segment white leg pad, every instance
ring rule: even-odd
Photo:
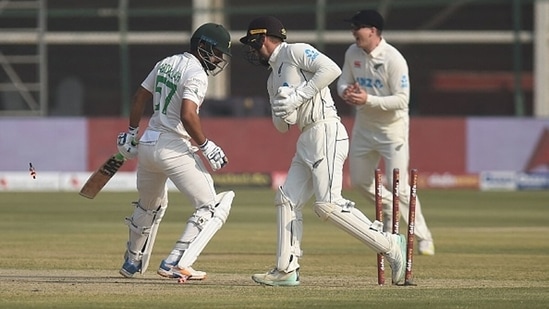
[[[140,273],[143,274],[147,270],[154,245],[159,226],[167,208],[167,204],[165,204],[160,206],[157,212],[149,233],[148,237],[143,250],[142,263]]]
[[[380,231],[375,229],[376,226],[380,226],[378,222],[370,223],[365,222],[363,214],[357,216],[355,212],[361,212],[357,209],[350,212],[346,211],[342,211],[342,207],[333,203],[317,202],[314,205],[314,212],[324,221],[328,220],[333,224],[359,240],[375,251],[377,253],[385,253],[389,251],[390,247],[389,239]]]
[[[158,206],[158,210],[148,210],[143,208],[138,202],[134,202],[135,209],[131,217],[126,217],[125,221],[129,228],[129,239],[127,245],[127,250],[126,254],[135,260],[141,260],[146,246],[147,241],[150,237],[153,226],[159,212],[162,206]],[[161,211],[161,215],[163,215],[163,211]]]
[[[343,200],[337,203],[336,204],[342,208],[341,212],[349,212],[353,214],[359,219],[364,222],[368,225],[371,225],[372,223],[361,211],[355,208],[355,203],[352,201],[343,199]]]
[[[282,190],[279,188],[275,198],[275,202],[277,209],[277,240],[278,244],[277,251],[277,269],[282,271],[289,272],[299,268],[298,260],[302,255],[300,244],[303,233],[303,220],[301,212],[296,210],[291,203]]]
[[[213,215],[207,222],[205,222],[202,229],[184,252],[178,264],[178,267],[185,268],[192,266],[207,244],[226,221],[230,212],[231,206],[235,195],[233,191],[227,191],[220,193],[216,196],[217,204],[212,207]]]

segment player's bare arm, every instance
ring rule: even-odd
[[[203,132],[199,116],[197,110],[197,104],[189,99],[183,99],[181,107],[181,115],[180,113],[182,123],[185,129],[194,141],[199,145],[203,144],[207,140]]]
[[[229,162],[223,150],[212,141],[206,138],[203,132],[197,109],[197,104],[191,100],[187,99],[183,99],[181,109],[181,120],[185,129],[194,141],[198,144],[204,155],[208,160],[213,170],[217,170],[225,166]]]
[[[141,86],[140,86],[135,93],[133,97],[132,107],[129,122],[129,126],[134,128],[138,128],[138,127],[146,105],[152,98],[152,94],[147,90]]]
[[[147,90],[141,86],[135,91],[132,101],[132,106],[130,114],[128,131],[119,133],[117,140],[117,148],[122,156],[127,159],[132,159],[137,157],[138,147],[137,149],[139,125],[146,103],[152,98],[152,94]]]

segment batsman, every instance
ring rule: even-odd
[[[129,229],[129,238],[123,264],[119,272],[124,277],[133,277],[137,272],[144,273],[148,266],[158,228],[168,205],[168,195],[166,185],[168,177],[194,208],[194,212],[187,221],[185,229],[168,256],[161,263],[157,273],[163,277],[176,278],[184,280],[203,280],[206,276],[206,272],[195,270],[192,266],[206,245],[225,222],[229,214],[234,196],[232,191],[216,193],[212,178],[198,153],[202,152],[214,171],[224,167],[229,161],[221,148],[205,136],[198,113],[204,99],[208,85],[208,75],[218,75],[228,63],[231,54],[229,33],[221,24],[207,23],[195,30],[190,39],[190,51],[167,57],[157,63],[135,93],[129,120],[129,130],[118,135],[118,151],[128,159],[137,158],[137,186],[139,197],[132,215],[125,219]],[[152,101],[153,112],[148,125],[137,144],[138,127],[146,105]]]

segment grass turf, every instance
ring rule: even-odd
[[[0,249],[0,308],[134,308],[139,306],[163,308],[360,308],[380,306],[384,308],[525,308],[546,308],[549,300],[549,191],[489,192],[450,190],[420,190],[418,194],[428,223],[436,241],[436,256],[414,256],[414,280],[417,286],[397,287],[388,285],[379,288],[376,283],[376,260],[374,252],[332,225],[319,221],[309,205],[304,211],[303,257],[301,261],[301,285],[297,287],[261,287],[250,279],[251,274],[266,271],[275,264],[276,237],[274,191],[259,189],[235,189],[236,195],[228,221],[206,248],[194,266],[209,273],[207,280],[182,284],[155,275],[156,268],[182,232],[184,223],[192,211],[188,203],[177,193],[170,193],[170,205],[160,228],[149,269],[144,275],[133,279],[125,279],[118,275],[128,233],[123,219],[133,211],[130,204],[137,194],[102,192],[93,200],[82,198],[76,193],[0,193]],[[374,214],[372,205],[354,192],[344,192],[347,198],[357,201],[360,209],[371,218]],[[406,233],[406,226],[401,222],[401,232]]]

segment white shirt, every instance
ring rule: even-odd
[[[368,54],[355,44],[350,45],[345,54],[345,61],[342,69],[342,73],[337,84],[338,95],[342,95],[346,87],[357,82],[368,94],[367,103],[357,107],[356,121],[364,123],[387,125],[404,118],[406,122],[409,117],[408,113],[410,86],[407,62],[400,52],[382,38],[378,46]]]
[[[186,52],[182,54],[179,54],[168,57],[158,62],[141,85],[153,94],[153,114],[150,119],[148,128],[158,132],[166,133],[173,132],[188,140],[192,139],[184,128],[180,116],[182,101],[184,99],[189,99],[197,104],[197,113],[204,100],[208,85],[208,80],[207,75],[198,59],[192,54]]]
[[[341,70],[335,62],[325,55],[321,53],[309,44],[301,43],[291,43],[283,42],[276,47],[269,59],[269,64],[271,68],[271,73],[267,81],[267,88],[271,102],[276,95],[279,87],[284,86],[297,87],[306,83],[302,89],[311,99],[305,101],[297,110],[297,119],[296,123],[302,131],[307,126],[320,121],[332,119],[339,120],[335,104],[328,87],[341,74]],[[288,125],[279,121],[273,115],[273,121],[280,132],[288,129]]]

